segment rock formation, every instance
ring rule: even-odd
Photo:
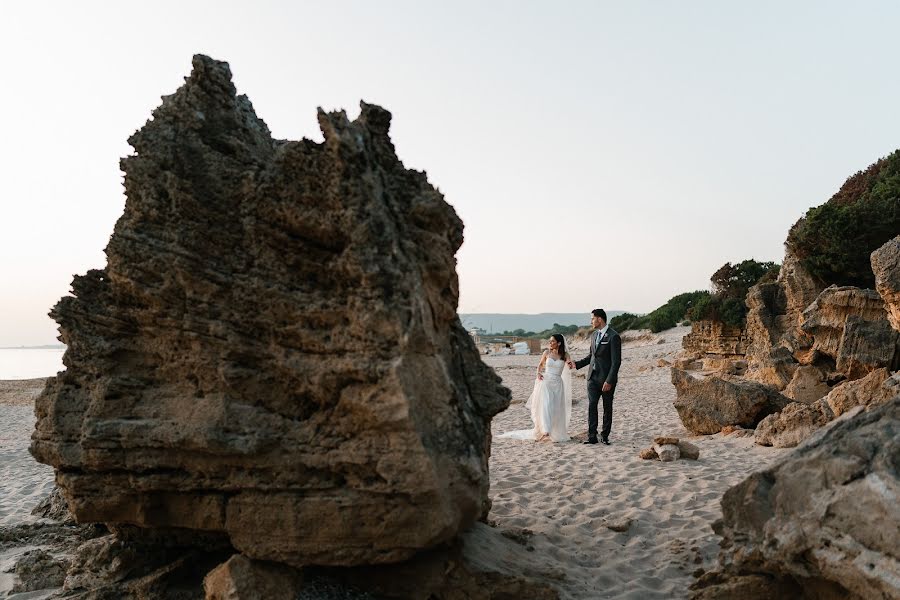
[[[900,350],[900,334],[893,330],[886,318],[884,302],[876,291],[856,288],[831,286],[822,292],[812,304],[804,311],[801,329],[813,338],[812,353],[817,353],[829,362],[833,360],[835,373],[849,379],[857,379],[878,368],[895,366],[895,358]]]
[[[692,331],[683,338],[682,346],[687,351],[717,355],[728,358],[736,356],[741,357],[746,353],[746,336],[741,328],[730,326],[719,321],[701,320],[691,322]]]
[[[664,462],[669,462],[677,460],[680,458],[695,460],[699,459],[700,453],[700,449],[695,445],[676,437],[666,436],[658,436],[654,438],[652,446],[641,450],[639,454],[640,458],[645,460],[658,459]]]
[[[300,565],[353,565],[399,561],[451,538],[486,514],[491,417],[509,404],[509,393],[481,360],[456,315],[458,291],[454,255],[462,241],[462,222],[422,173],[404,169],[388,136],[391,113],[363,102],[360,117],[351,123],[343,112],[318,114],[324,142],[274,140],[246,97],[236,95],[227,64],[196,55],[190,77],[129,140],[136,153],[122,160],[128,202],[106,249],[108,266],[74,278],[73,296],[63,298],[51,313],[60,325],[67,370],[50,383],[35,405],[38,419],[31,450],[37,460],[53,466],[72,512],[79,521],[218,534],[247,557]]]
[[[704,577],[697,583],[694,598],[734,598],[737,590],[745,590],[739,596],[748,600],[781,597],[802,597],[830,599],[900,598],[900,502],[900,394],[879,408],[834,422],[773,467],[754,474],[725,493],[722,502],[724,518],[720,528],[724,539],[719,572]]]
[[[871,262],[876,281],[876,290],[884,301],[889,321],[894,329],[900,331],[900,236],[897,236],[872,253]]]
[[[684,426],[694,434],[714,434],[720,432],[725,426],[736,425],[753,428],[765,417],[784,408],[791,401],[779,393],[772,387],[737,377],[725,376],[695,377],[688,372],[672,367],[672,382],[675,387],[677,395],[674,405]]]

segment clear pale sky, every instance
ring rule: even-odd
[[[0,346],[54,343],[57,326],[45,314],[68,289],[73,274],[105,266],[104,248],[124,205],[118,159],[132,151],[125,141],[189,72],[192,54],[203,53],[230,63],[239,93],[246,93],[277,138],[320,140],[315,108],[345,109],[355,118],[360,98],[393,112],[392,139],[405,166],[425,171],[465,221],[465,243],[458,254],[462,312],[582,312],[600,305],[610,310],[649,311],[679,292],[708,288],[710,274],[728,260],[781,260],[787,230],[807,209],[828,199],[847,177],[900,146],[899,2],[668,1],[570,2],[182,2],[8,2],[0,10],[0,112],[4,120],[0,145]]]

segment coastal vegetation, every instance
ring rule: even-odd
[[[693,320],[713,320],[737,327],[743,327],[746,321],[747,308],[745,300],[750,287],[759,283],[776,281],[781,266],[773,262],[763,262],[749,259],[733,265],[728,261],[711,276],[712,293],[699,299],[688,311],[687,317]]]
[[[886,157],[848,178],[838,192],[823,205],[811,208],[790,230],[786,244],[810,274],[824,285],[848,285],[873,289],[875,282],[870,263],[871,253],[900,232],[900,149]]]

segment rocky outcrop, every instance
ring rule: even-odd
[[[462,242],[462,222],[422,173],[404,169],[388,136],[391,114],[364,102],[359,118],[351,122],[343,112],[318,114],[324,143],[274,141],[246,97],[236,95],[227,64],[197,55],[185,84],[153,113],[153,119],[129,139],[136,153],[122,161],[128,202],[107,247],[108,266],[74,278],[73,296],[63,298],[52,311],[67,347],[64,372],[52,381],[36,403],[37,423],[31,450],[38,460],[57,468],[57,479],[77,520],[162,530],[216,532],[247,557],[293,564],[348,565],[399,561],[454,537],[486,513],[491,417],[509,404],[509,393],[481,359],[456,315],[458,291],[454,254]]]
[[[674,405],[684,426],[694,434],[712,434],[720,432],[725,426],[736,425],[753,428],[765,417],[784,408],[791,401],[771,387],[740,378],[728,376],[699,378],[679,369],[672,368],[672,382],[676,389],[677,396]]]
[[[684,349],[690,352],[694,352],[728,356],[743,356],[746,351],[746,337],[742,328],[730,326],[720,321],[704,320],[693,321],[691,325],[692,329],[690,333],[685,336],[682,343]]]
[[[883,300],[890,324],[896,330],[900,331],[900,236],[896,236],[871,254],[871,262],[876,282],[876,290]]]
[[[751,287],[745,300],[748,309],[746,326],[748,367],[747,376],[751,380],[770,385],[782,391],[790,382],[802,356],[807,355],[813,343],[812,337],[801,329],[803,311],[816,299],[822,288],[806,271],[798,259],[788,250],[776,282],[758,284]]]
[[[850,379],[857,379],[878,368],[895,366],[897,356],[900,351],[900,334],[892,329],[886,318],[884,303],[876,291],[857,288],[831,286],[822,292],[816,300],[804,311],[802,329],[814,338],[812,350],[828,357],[834,361],[836,372]]]
[[[653,446],[640,450],[639,457],[645,460],[658,459],[664,462],[669,462],[682,458],[691,460],[695,460],[699,459],[700,453],[700,449],[695,445],[676,437],[666,436],[659,436],[653,439]]]
[[[857,380],[845,382],[837,386],[823,399],[835,417],[839,416],[859,406],[868,409],[884,403],[898,393],[890,384],[892,382],[890,374],[886,369],[882,368],[874,371],[865,377]]]
[[[760,445],[783,448],[796,446],[808,437],[815,431],[826,424],[834,418],[834,414],[827,403],[821,399],[811,404],[795,402],[789,404],[781,411],[768,416],[757,425],[755,433],[755,442]]]
[[[802,590],[804,597],[855,599],[900,597],[900,510],[900,463],[900,395],[882,406],[849,419],[842,419],[825,429],[773,467],[756,473],[726,492],[722,500],[724,518],[720,530],[724,538],[719,572],[698,583],[694,598],[728,598],[728,582],[738,585],[749,577],[761,577],[769,598]],[[741,597],[758,597],[748,593]]]
[[[810,404],[818,400],[828,394],[831,389],[827,380],[827,374],[823,369],[810,365],[806,365],[797,367],[791,380],[785,388],[783,394],[787,397],[795,401]]]

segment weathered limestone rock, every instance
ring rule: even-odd
[[[746,352],[746,338],[743,328],[730,326],[720,321],[702,320],[691,322],[692,331],[683,338],[682,345],[684,349],[691,352],[704,353],[727,356],[743,356]]]
[[[782,392],[785,396],[795,401],[810,404],[818,400],[828,394],[831,389],[827,381],[827,374],[820,368],[810,365],[797,366],[792,379]]]
[[[698,460],[700,455],[700,449],[695,445],[680,439],[677,444],[679,451],[680,458],[692,460]]]
[[[890,378],[890,374],[886,369],[882,368],[874,371],[865,377],[857,380],[844,382],[834,388],[824,399],[830,409],[836,417],[841,415],[858,406],[869,408],[882,404],[894,396],[896,392],[884,385]]]
[[[748,369],[746,375],[747,379],[782,390],[790,383],[799,364],[787,347],[779,346],[766,354],[755,357]]]
[[[804,311],[802,329],[814,338],[813,350],[833,358],[836,364],[835,370],[851,379],[859,378],[880,367],[893,368],[900,345],[900,333],[892,329],[886,318],[884,303],[876,291],[856,288],[831,286],[823,291],[811,305]]]
[[[63,586],[64,597],[88,600],[104,600],[116,598],[138,598],[142,600],[167,600],[171,598],[197,598],[203,596],[202,577],[228,556],[227,546],[215,549],[208,544],[209,537],[202,535],[197,536],[197,547],[186,546],[185,542],[190,536],[179,534],[168,536],[151,534],[144,538],[140,530],[124,530],[118,535],[108,535],[87,541],[77,549]]]
[[[69,564],[65,558],[58,558],[41,549],[27,551],[16,563],[13,571],[18,578],[17,582],[9,592],[14,594],[59,587],[63,584]]]
[[[651,448],[646,448],[641,450],[639,454],[640,458],[646,460],[658,459],[659,457],[656,451],[653,447],[649,447]]]
[[[783,343],[787,342],[789,349],[793,352],[797,352],[810,345],[812,341],[807,338],[799,327],[803,321],[802,314],[813,301],[818,297],[824,286],[817,282],[813,276],[808,273],[797,258],[788,249],[780,269],[777,281],[784,293],[784,304],[783,333],[779,337]]]
[[[900,395],[885,404],[851,418],[838,420],[771,468],[755,473],[725,493],[722,502],[724,516],[722,534],[724,538],[720,563],[725,578],[752,575],[768,575],[794,581],[813,598],[900,598],[900,501]]]
[[[300,572],[285,565],[249,559],[241,555],[234,555],[230,559],[207,574],[203,582],[206,600],[268,600],[278,598],[296,598],[300,592],[303,580]]]
[[[684,426],[695,434],[712,434],[720,432],[724,426],[732,425],[753,428],[766,416],[784,408],[790,401],[770,386],[729,376],[702,378],[694,378],[689,373],[673,368],[672,379],[677,395],[674,405]]]
[[[900,236],[897,236],[872,253],[871,262],[876,281],[876,289],[884,302],[889,321],[893,329],[900,331]]]
[[[656,445],[673,445],[671,444],[677,445],[679,441],[678,437],[668,436],[658,436],[654,438],[653,443]]]
[[[834,418],[834,414],[823,398],[811,404],[796,402],[792,402],[781,411],[768,416],[757,425],[755,436],[756,444],[784,448],[796,446],[808,437],[816,430],[823,426]]]
[[[31,514],[61,522],[74,523],[74,518],[69,509],[59,487],[55,485],[50,493],[31,511]]]
[[[456,315],[458,291],[454,254],[462,242],[462,222],[422,173],[404,169],[388,136],[391,113],[363,102],[359,118],[351,123],[343,112],[318,115],[325,142],[273,140],[246,97],[236,95],[227,64],[197,55],[192,74],[130,140],[136,154],[122,160],[128,202],[107,247],[108,266],[74,278],[73,296],[63,298],[52,312],[68,348],[64,358],[67,369],[51,382],[36,404],[37,424],[31,451],[39,461],[56,467],[58,480],[78,521],[222,533],[246,557],[293,564],[346,565],[397,561],[452,538],[487,512],[490,418],[509,404],[509,393],[481,359]]]
[[[784,448],[796,446],[807,438],[815,431],[837,417],[842,415],[855,408],[862,407],[867,410],[887,402],[899,392],[891,385],[893,381],[888,370],[881,368],[863,378],[839,384],[826,396],[810,404],[793,402],[782,411],[771,415],[761,421],[756,429],[755,437],[757,444]]]
[[[677,460],[680,455],[679,447],[675,444],[654,444],[653,449],[657,455],[660,461],[669,462]]]

